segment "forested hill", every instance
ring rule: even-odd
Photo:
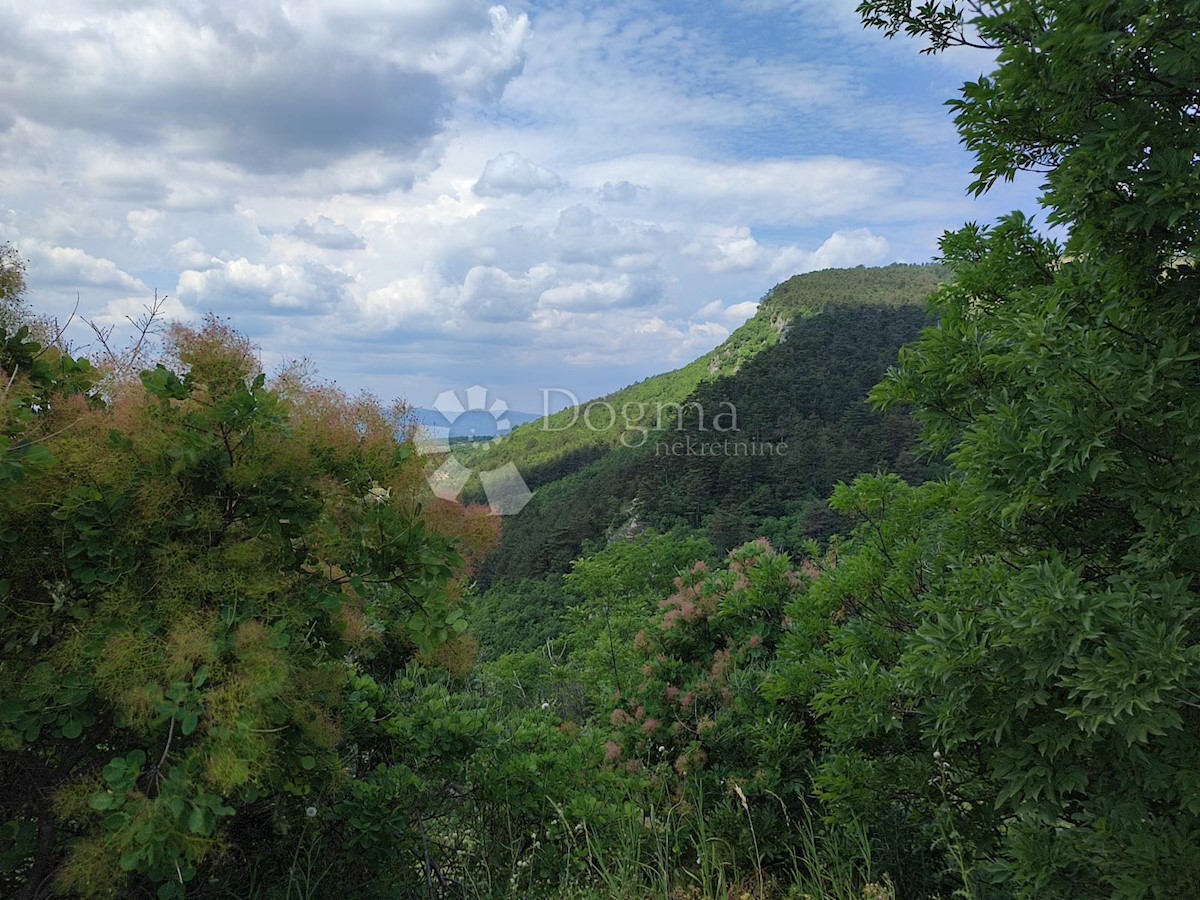
[[[829,269],[791,277],[765,293],[755,314],[718,347],[681,368],[642,380],[584,405],[597,408],[586,424],[579,409],[567,409],[541,420],[517,427],[503,442],[455,451],[470,469],[492,469],[510,461],[517,464],[530,487],[537,488],[572,473],[622,443],[628,425],[639,426],[620,414],[611,425],[600,407],[606,405],[619,412],[645,405],[648,421],[659,404],[684,403],[701,385],[735,375],[759,354],[778,343],[781,335],[794,320],[805,318],[824,310],[845,307],[920,307],[943,276],[939,266],[898,264],[877,268]],[[624,443],[636,442],[633,434]]]
[[[484,582],[538,577],[566,570],[580,554],[600,546],[615,534],[650,529],[703,531],[719,550],[766,532],[785,548],[805,538],[826,535],[833,524],[824,500],[834,483],[882,467],[916,480],[928,469],[911,455],[916,433],[903,414],[875,414],[864,401],[871,387],[895,361],[900,347],[916,338],[928,321],[924,300],[944,276],[937,266],[891,266],[823,271],[796,276],[768,291],[756,314],[717,349],[677,371],[649,379],[594,402],[608,404],[620,413],[626,403],[646,405],[646,414],[639,422],[618,414],[615,425],[605,430],[586,429],[581,419],[563,430],[542,429],[536,422],[516,431],[495,449],[470,459],[477,469],[489,469],[511,460],[520,467],[536,496],[520,514],[506,518],[499,548],[480,573]],[[550,429],[561,428],[571,411],[550,422]],[[664,416],[654,416],[658,403],[665,406]]]

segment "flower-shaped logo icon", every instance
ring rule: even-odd
[[[451,452],[452,439],[470,439],[474,441],[499,442],[511,430],[512,424],[507,417],[510,407],[502,400],[494,398],[488,403],[489,390],[477,384],[463,391],[449,390],[441,392],[432,406],[449,425],[445,426],[425,425],[417,441],[418,451],[424,454],[446,454],[446,459],[438,469],[429,475],[428,481],[436,496],[456,502],[470,477],[476,471],[463,465]],[[512,515],[521,511],[533,495],[514,463],[509,462],[495,469],[477,471],[492,515]]]

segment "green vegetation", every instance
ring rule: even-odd
[[[885,270],[844,270],[801,276],[780,287],[808,299],[816,292],[799,290],[811,281],[838,290],[844,302],[792,322],[783,341],[764,349],[734,373],[704,382],[683,400],[684,415],[666,422],[662,431],[639,435],[640,447],[616,447],[576,472],[540,488],[520,515],[507,520],[500,546],[481,568],[482,583],[534,578],[565,571],[575,557],[598,547],[620,530],[699,530],[723,552],[767,532],[792,551],[807,537],[827,537],[836,521],[823,502],[834,484],[864,471],[891,469],[919,482],[934,469],[914,456],[916,429],[903,413],[876,413],[863,401],[904,344],[914,340],[930,320],[921,304],[859,305],[848,301],[876,274],[883,289],[915,272],[930,291],[939,281],[933,270],[895,267]],[[736,431],[715,430],[731,424],[730,410],[736,410]],[[778,315],[767,309],[762,322]]]
[[[1029,167],[1044,170],[1047,217],[1064,229],[1062,244],[1039,235],[1021,213],[944,236],[945,268],[817,273],[788,281],[770,293],[727,367],[644,383],[642,396],[736,404],[746,429],[782,430],[797,456],[679,459],[618,443],[511,444],[558,477],[506,529],[484,593],[473,576],[497,537],[491,518],[429,496],[424,461],[394,436],[398,414],[288,373],[268,383],[242,338],[217,323],[174,329],[163,362],[132,381],[73,355],[28,324],[19,269],[4,256],[0,436],[0,882],[9,896],[256,898],[328,897],[827,898],[866,900],[1181,898],[1200,896],[1200,316],[1200,167],[1200,6],[1132,0],[1026,0],[969,6],[865,0],[867,24],[928,37],[935,51],[970,42],[998,48],[997,68],[954,100],[959,130],[979,161],[977,190]],[[928,311],[895,292],[897,281],[934,290]],[[694,439],[712,424],[689,412],[682,430]]]
[[[129,384],[107,382],[103,395],[96,390],[102,371],[31,339],[27,327],[0,331],[0,367],[7,375],[0,540],[3,665],[0,699],[5,852],[31,897],[53,876],[59,887],[81,895],[137,894],[138,885],[157,884],[159,897],[182,896],[205,867],[232,854],[241,866],[276,865],[268,821],[303,823],[305,807],[316,807],[352,841],[366,836],[347,808],[358,788],[345,772],[345,754],[352,751],[363,774],[386,761],[368,742],[384,738],[359,700],[412,659],[470,656],[455,595],[466,562],[490,540],[490,525],[459,507],[423,512],[411,486],[424,484],[409,447],[395,441],[393,418],[370,401],[354,401],[289,374],[268,386],[244,340],[211,321],[202,330],[172,329],[168,360]]]
[[[504,441],[484,448],[456,449],[456,455],[468,468],[492,469],[509,462],[516,462],[531,488],[562,479],[611,451],[644,445],[644,429],[671,428],[678,418],[678,408],[696,400],[707,384],[734,382],[745,367],[789,339],[792,324],[825,312],[840,313],[848,307],[919,308],[944,275],[940,267],[896,265],[874,269],[825,270],[794,277],[767,292],[754,315],[717,348],[678,370],[654,376],[583,405],[556,413],[545,420],[516,427]],[[777,364],[782,367],[796,365],[795,353],[780,358]],[[875,341],[875,334],[865,327],[858,340]],[[889,343],[885,364],[896,357]],[[873,369],[867,376],[871,385],[879,378]],[[761,376],[757,373],[740,378],[749,383]],[[721,411],[715,403],[710,407],[709,418]],[[843,343],[857,336],[842,335]],[[584,419],[590,405],[595,412]]]

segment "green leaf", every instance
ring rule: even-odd
[[[116,799],[112,793],[107,791],[93,793],[89,799],[89,806],[93,809],[99,811],[104,811],[113,808]]]
[[[199,714],[191,709],[182,713],[180,720],[180,727],[181,733],[185,736],[192,734],[196,729],[199,719]]]
[[[206,808],[198,806],[194,806],[188,818],[188,828],[193,833],[206,836],[211,832],[212,822],[212,816],[210,811]]]

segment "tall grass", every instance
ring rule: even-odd
[[[789,861],[768,871],[758,853],[757,834],[752,837],[756,857],[752,866],[739,866],[725,840],[710,832],[704,812],[704,796],[699,790],[684,803],[651,805],[643,813],[633,805],[603,826],[568,822],[561,809],[557,810],[573,839],[570,855],[583,865],[564,864],[564,878],[553,896],[575,900],[642,900],[647,897],[672,900],[894,900],[896,894],[886,874],[873,881],[870,844],[865,827],[827,828],[808,813],[799,821],[788,821]],[[737,794],[753,831],[749,799]]]

